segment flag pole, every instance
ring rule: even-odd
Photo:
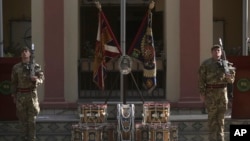
[[[248,32],[248,0],[243,0],[243,4],[242,5],[243,7],[242,20],[243,18],[242,22],[243,20],[242,37],[242,55],[244,56],[248,56],[248,45],[249,41]]]
[[[4,49],[3,44],[3,2],[4,1],[0,0],[0,57],[4,57],[4,50],[3,47]]]
[[[121,7],[120,10],[121,18],[120,27],[121,25],[120,34],[121,32],[120,39],[120,43],[122,51],[122,56],[125,56],[126,54],[126,0],[121,0],[120,7]],[[124,74],[122,73],[120,73],[120,89],[121,87],[120,91],[121,95],[120,97],[120,101],[124,103],[122,104],[126,104],[125,90],[124,87]]]

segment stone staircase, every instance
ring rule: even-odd
[[[77,109],[62,109],[46,110],[42,110],[37,119],[37,141],[71,141],[71,137],[72,125],[80,122],[78,114],[79,113]],[[202,113],[200,109],[171,109],[170,118],[170,124],[178,127],[178,141],[208,141],[207,115]],[[0,121],[0,141],[19,141],[18,136],[19,126],[18,121]],[[229,141],[229,130],[230,124],[250,124],[250,120],[241,120],[231,119],[230,116],[226,116],[225,127],[225,141]],[[108,122],[114,123],[118,121],[116,121],[116,106],[108,106]],[[137,117],[135,123],[141,123],[140,117],[142,112],[139,104],[135,105],[136,109],[136,115]]]

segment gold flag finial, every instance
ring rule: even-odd
[[[149,5],[149,10],[152,10],[155,6],[155,2],[152,0]]]
[[[95,1],[96,6],[99,10],[100,12],[101,10],[101,5],[99,1]]]

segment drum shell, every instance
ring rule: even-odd
[[[80,122],[83,123],[105,123],[107,118],[107,105],[105,104],[82,104],[84,105],[80,105],[79,108]]]
[[[151,133],[149,127],[150,126],[140,124],[136,124],[135,135],[136,141],[149,141],[149,140],[151,137]]]
[[[143,104],[143,123],[167,123],[169,121],[170,109],[170,104],[168,103],[147,103]]]
[[[74,124],[72,125],[71,134],[71,141],[82,141],[82,129],[81,129],[79,124]]]
[[[116,141],[117,139],[117,132],[116,125],[112,124],[109,124],[103,127],[102,136],[102,140],[105,141]]]
[[[89,128],[90,127],[83,129],[83,141],[102,141],[101,134],[102,136],[102,130],[100,129],[96,129],[95,127]]]
[[[170,140],[173,141],[178,141],[178,126],[176,125],[171,125],[170,130]]]
[[[74,124],[73,126],[72,124],[72,128],[71,135],[72,133],[71,140],[72,141],[102,141],[102,128],[104,127],[100,126],[84,126],[80,124]]]
[[[142,124],[136,124],[136,141],[170,141],[170,126],[168,125],[147,124],[146,125]]]
[[[150,130],[151,134],[151,138],[150,141],[170,141],[170,132],[169,128],[155,128],[157,129],[152,129]]]

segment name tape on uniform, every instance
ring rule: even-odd
[[[250,141],[250,125],[230,125],[230,141]]]

